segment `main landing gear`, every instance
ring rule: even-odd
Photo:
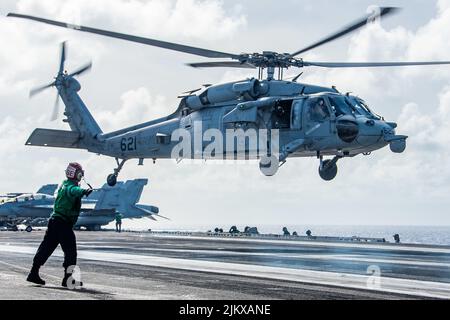
[[[107,184],[112,187],[113,187],[117,184],[117,180],[118,176],[124,165],[127,160],[126,159],[122,160],[121,160],[117,158],[115,159],[118,166],[118,167],[114,169],[114,173],[108,175],[107,180]]]
[[[337,176],[338,170],[337,164],[338,160],[342,158],[342,156],[335,156],[333,159],[329,160],[323,160],[323,155],[318,158],[320,159],[319,174],[322,179],[326,181],[330,181],[334,179]]]
[[[330,181],[334,179],[337,175],[338,171],[337,162],[345,156],[336,156],[332,159],[324,160],[322,155],[318,155],[319,160],[320,158],[319,174],[322,179],[326,181]],[[262,156],[259,165],[262,173],[266,176],[270,177],[275,175],[280,167],[285,163],[285,161],[281,162],[276,156]]]

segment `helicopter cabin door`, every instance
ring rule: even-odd
[[[327,137],[333,134],[332,125],[333,116],[329,105],[327,99],[324,97],[310,97],[304,102],[303,115],[303,127],[306,138],[311,138],[314,140],[322,140]]]
[[[287,99],[289,100],[282,100],[278,102],[272,115],[272,128],[282,130],[289,130],[291,127],[291,117],[293,101],[292,99]]]

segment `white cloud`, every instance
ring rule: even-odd
[[[96,119],[104,132],[121,129],[125,126],[129,126],[159,118],[167,115],[175,110],[175,106],[169,106],[165,97],[160,95],[152,97],[148,89],[142,87],[135,90],[131,90],[124,93],[121,97],[122,105],[114,110],[108,109],[97,112]]]
[[[21,0],[17,6],[20,12],[33,12],[46,15],[75,24],[88,24],[95,21],[97,25],[99,20],[103,25],[113,25],[115,30],[131,32],[146,36],[157,35],[162,37],[179,38],[186,40],[186,38],[216,40],[230,38],[240,28],[246,25],[246,18],[237,5],[230,16],[225,10],[223,1],[217,0],[210,1],[198,0],[154,0],[144,1],[132,0],[128,1],[92,0],[77,0],[61,1],[51,0],[37,1]]]

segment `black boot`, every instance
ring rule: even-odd
[[[40,278],[39,273],[39,267],[34,265],[33,266],[26,280],[29,282],[34,283],[40,285],[45,285],[45,281]]]
[[[72,273],[67,273],[67,271],[64,272],[64,277],[62,281],[62,286],[67,288],[69,286],[67,286],[69,278],[72,276]],[[81,287],[83,286],[83,282],[76,282],[76,280],[75,279],[71,279],[73,285],[77,287]]]

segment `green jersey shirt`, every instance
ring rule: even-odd
[[[69,223],[73,226],[75,225],[78,219],[80,213],[81,207],[81,199],[84,194],[86,190],[79,187],[77,183],[71,180],[65,180],[62,184],[58,191],[56,199],[54,204],[54,208],[51,217],[57,217]]]

